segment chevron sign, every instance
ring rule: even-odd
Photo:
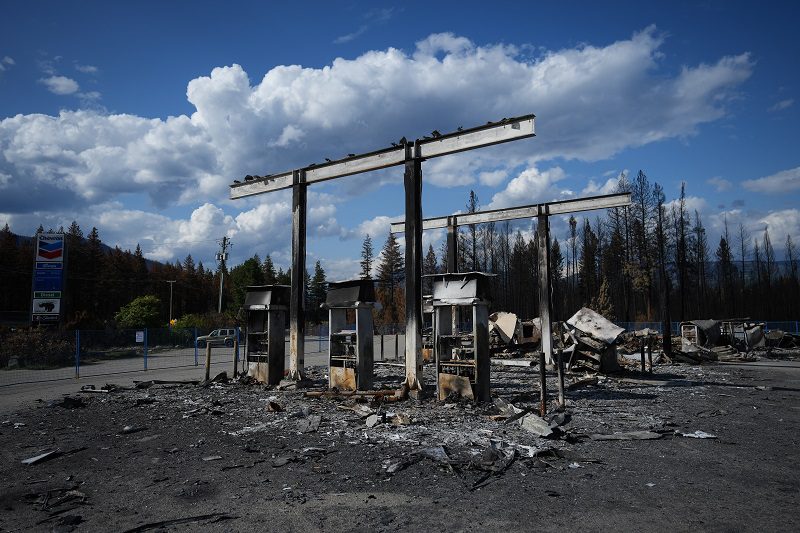
[[[63,260],[64,243],[63,234],[39,234],[37,246],[37,256],[36,261],[62,262]]]

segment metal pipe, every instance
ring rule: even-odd
[[[210,379],[211,354],[211,347],[210,343],[206,342],[205,374],[205,381],[209,381]]]
[[[645,338],[643,337],[641,341],[641,371],[643,374],[646,370],[645,365]]]
[[[558,399],[560,407],[565,408],[565,383],[563,355],[563,351],[560,347],[556,351],[557,361],[558,383]]]
[[[547,389],[546,380],[545,359],[545,355],[543,351],[540,351],[539,354],[540,388],[540,414],[543,418],[546,414],[547,408]]]
[[[238,331],[237,335],[234,340],[233,361],[233,376],[234,378],[238,377],[238,372],[239,350],[239,346]]]

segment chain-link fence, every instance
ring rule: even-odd
[[[246,335],[235,328],[223,329],[224,335],[208,336],[211,331],[194,328],[145,328],[134,330],[119,330],[115,329],[62,331],[44,328],[21,328],[0,335],[0,386],[51,381],[85,377],[135,373],[167,369],[175,369],[205,366],[205,344],[211,344],[211,366],[231,371],[235,360],[239,362],[241,371],[245,369]],[[327,365],[328,339],[327,323],[310,327],[304,343],[305,365]],[[374,358],[378,361],[403,361],[405,349],[405,336],[401,334],[376,334],[374,338]],[[287,331],[284,338],[287,370],[289,365],[289,336]],[[234,347],[233,338],[239,338],[241,345]]]
[[[0,334],[0,386],[61,380],[83,377],[134,373],[165,369],[204,367],[206,335],[211,332],[195,328],[182,329],[92,330],[60,331],[45,328],[19,329]],[[405,337],[399,324],[377,328],[374,337],[374,361],[401,362],[405,361]],[[246,335],[230,327],[241,341],[241,347],[225,341],[229,336],[219,336],[211,342],[211,366],[231,370],[235,360],[239,361],[241,370],[245,370]],[[328,365],[328,336],[327,323],[308,328],[304,346],[304,365]],[[765,321],[766,331],[778,329],[800,335],[800,321]],[[617,322],[629,332],[647,328],[662,332],[662,322]],[[288,330],[284,337],[287,369],[290,351]],[[678,335],[680,322],[671,322],[672,333]]]

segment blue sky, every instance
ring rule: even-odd
[[[0,5],[0,219],[20,234],[77,220],[86,231],[95,224],[106,243],[132,249],[138,242],[152,259],[175,260],[190,254],[207,264],[214,262],[215,240],[226,234],[232,238],[234,263],[257,252],[287,266],[290,241],[290,197],[283,192],[235,202],[227,200],[229,182],[246,174],[266,174],[388,145],[392,141],[528,113],[537,114],[537,138],[424,163],[424,215],[445,215],[463,208],[470,189],[476,190],[482,206],[500,207],[608,192],[619,173],[644,170],[673,200],[686,180],[690,207],[698,209],[715,245],[724,219],[736,227],[740,221],[757,237],[767,228],[778,249],[788,234],[800,241],[800,156],[797,149],[800,39],[795,28],[800,12],[797,2],[543,2],[187,2],[11,2]],[[368,232],[381,247],[391,219],[403,216],[401,173],[395,169],[311,187],[309,199],[309,262],[320,259],[333,279],[355,274],[362,236]],[[563,238],[565,222],[556,219],[553,232]],[[425,235],[438,251],[442,233]]]

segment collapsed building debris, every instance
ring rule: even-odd
[[[520,320],[515,313],[499,311],[489,315],[489,326],[490,348],[493,355],[497,357],[508,357],[529,356],[538,352],[541,348],[541,321],[539,317],[529,320]]]
[[[680,324],[680,349],[672,354],[676,361],[691,364],[712,361],[730,361],[753,360],[752,351],[762,349],[767,346],[767,335],[764,330],[766,324],[753,322],[748,319],[732,319],[714,320],[689,320]]]
[[[568,359],[567,370],[582,369],[606,373],[620,372],[620,367],[617,360],[616,347],[617,338],[624,332],[624,328],[618,326],[593,310],[583,307],[565,323],[571,328],[567,328],[563,336],[563,341],[565,345],[564,354]]]

